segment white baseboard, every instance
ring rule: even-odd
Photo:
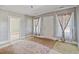
[[[19,39],[23,40],[23,39],[31,37],[33,35],[25,35],[27,36],[23,36]]]
[[[23,39],[31,37],[33,35],[26,35],[28,36],[24,36],[18,39],[11,40],[3,41],[5,42],[0,42],[0,48],[2,48],[10,45],[20,41],[20,40],[24,40]]]
[[[78,45],[77,42],[73,41],[64,41],[71,44],[75,44]]]
[[[9,40],[4,42],[0,42],[0,48],[6,47],[17,42],[19,42],[19,39],[15,39],[17,40]]]

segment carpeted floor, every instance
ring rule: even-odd
[[[36,37],[27,38],[23,40],[19,40],[15,43],[14,44],[10,44],[11,42],[9,43],[10,45],[3,48],[0,48],[0,54],[61,54],[62,52],[63,54],[74,54],[75,53],[75,54],[79,54],[79,48],[77,47],[77,45],[74,45],[74,44],[69,44],[69,43],[61,42],[56,40],[49,40],[49,39],[45,39],[43,38],[43,39],[42,38],[36,38]],[[13,42],[12,43],[13,43]]]
[[[38,53],[42,54],[45,54],[49,52],[51,50],[49,48],[45,46],[32,41],[24,40],[20,40],[20,41],[16,43],[1,49],[0,48],[0,53],[3,54],[40,54]]]
[[[79,54],[79,49],[77,45],[76,44],[72,44],[68,43],[55,40],[46,39],[42,38],[44,39],[41,38],[35,37],[31,39],[29,40],[31,40],[38,43],[42,44],[50,48],[50,50],[51,48],[50,53],[55,53],[53,52],[57,53],[56,52],[58,53],[69,54]]]
[[[53,51],[53,49],[63,54],[79,54],[79,49],[77,45],[68,43],[62,42],[58,42],[60,41],[56,42],[56,43],[52,49]]]
[[[36,42],[40,44],[41,44],[50,48],[53,48],[55,44],[57,41],[55,40],[47,39],[45,38],[44,40],[44,38],[32,37],[32,38],[28,40]]]

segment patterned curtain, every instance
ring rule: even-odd
[[[69,22],[71,17],[71,12],[66,13],[68,12],[64,13],[57,14],[57,16],[60,26],[62,30],[62,41],[65,41],[65,30],[68,25]]]
[[[40,35],[40,27],[41,19],[39,18],[35,19],[33,21],[33,34],[38,35]]]

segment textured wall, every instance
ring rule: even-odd
[[[76,9],[77,21],[77,36],[78,48],[79,46],[79,7],[76,8]]]
[[[21,19],[20,27],[21,31],[21,37],[24,37],[31,33],[32,33],[32,18],[28,17],[25,17]]]
[[[52,31],[54,31],[53,22],[53,16],[45,16],[47,17],[43,17],[42,27],[41,31],[42,35],[47,36],[53,36],[54,32]]]
[[[7,41],[8,39],[8,27],[9,29],[8,22],[8,18],[5,16],[1,14],[0,15],[0,42]]]
[[[32,31],[32,29],[31,24],[32,24],[30,20],[31,19],[28,15],[27,17],[21,14],[16,13],[12,12],[4,11],[5,10],[0,10],[0,43],[3,42],[11,40],[10,39],[10,15],[12,17],[16,17],[20,18],[20,27],[18,28],[15,23],[13,26],[16,26],[13,28],[16,28],[12,30],[14,31],[20,30],[20,35],[21,33],[20,38],[26,35]],[[18,19],[17,21],[18,22]],[[16,21],[15,21],[15,22],[16,22]],[[17,23],[17,24],[18,24],[18,23]]]

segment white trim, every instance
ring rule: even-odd
[[[66,40],[65,42],[68,43],[72,44],[76,44],[77,46],[77,42],[73,41],[71,41],[71,42]]]
[[[44,38],[52,40],[60,40],[60,38],[48,36],[44,36],[32,35],[39,38]]]
[[[22,40],[23,39],[31,37],[33,35],[29,35],[25,36],[19,39],[12,40],[8,40],[4,42],[0,42],[0,48],[2,48],[6,47],[10,45],[18,42]],[[21,39],[21,40],[20,40],[20,39]]]
[[[9,40],[4,42],[0,42],[0,48],[6,47],[19,41],[19,39],[15,39],[17,40]]]
[[[21,40],[27,38],[31,37],[33,35],[25,35],[27,36],[23,36],[20,38]]]

